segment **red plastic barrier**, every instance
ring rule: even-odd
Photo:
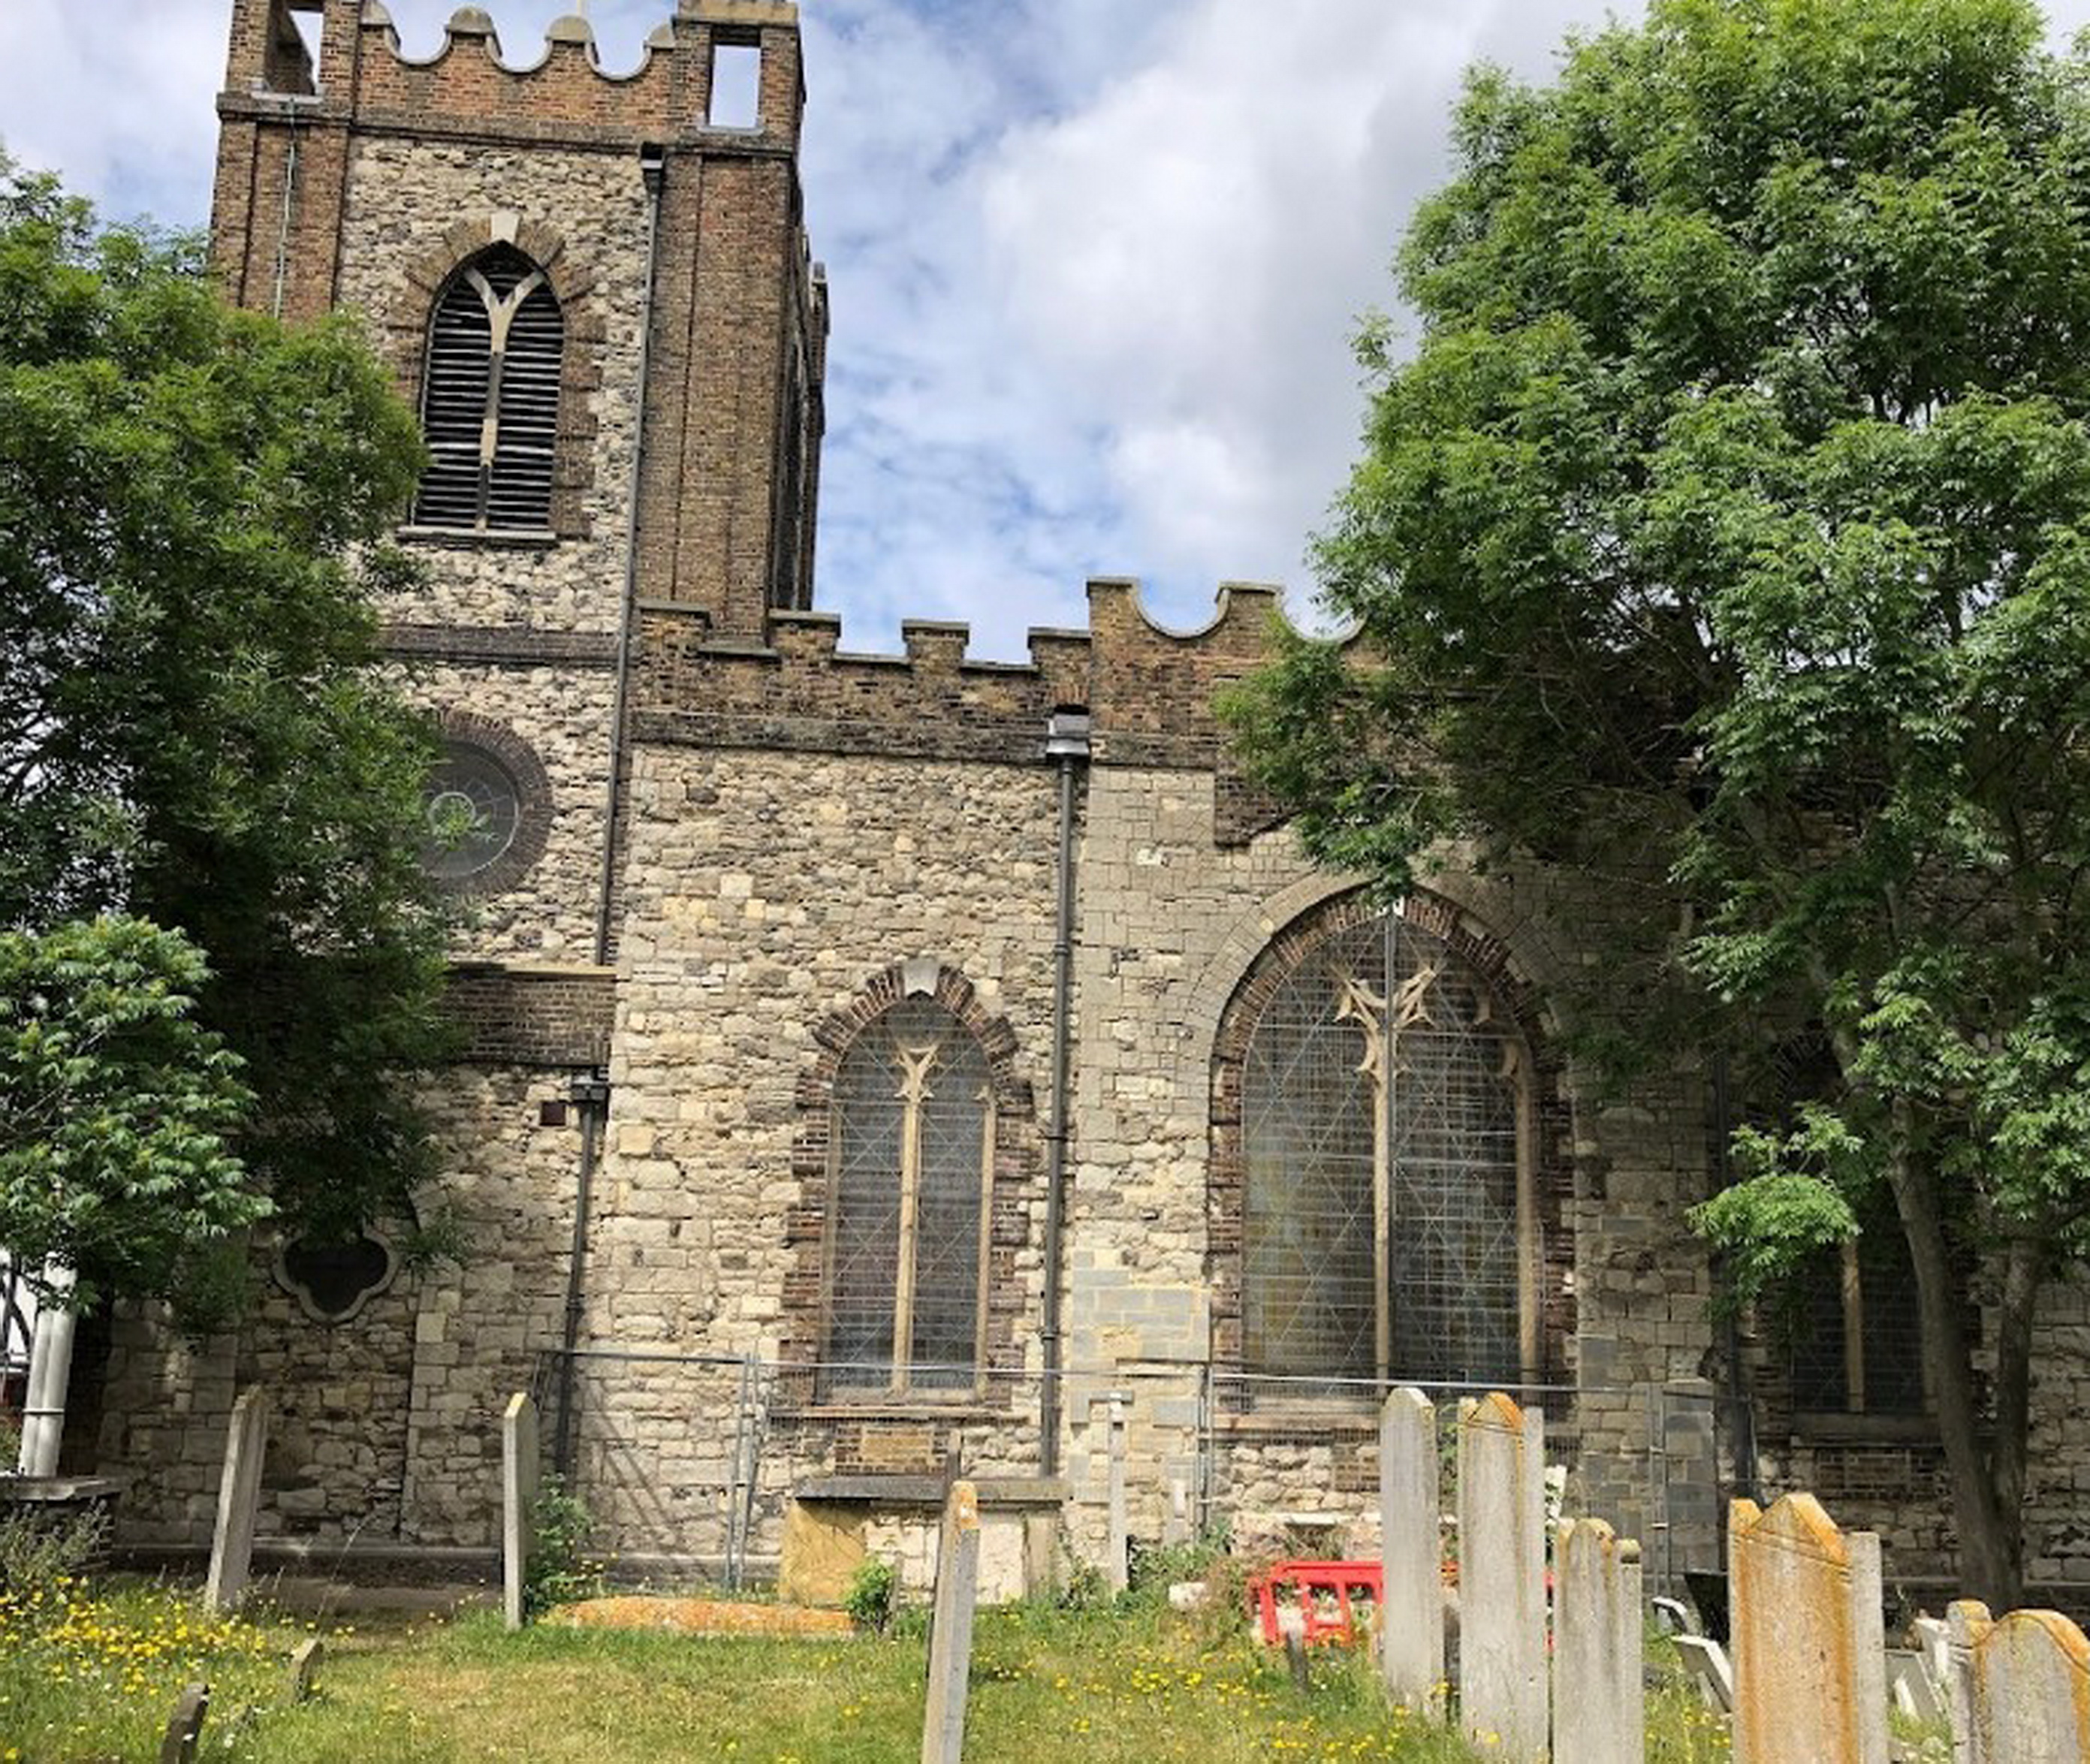
[[[1383,1602],[1383,1568],[1378,1561],[1296,1560],[1280,1563],[1250,1581],[1249,1589],[1266,1646],[1281,1646],[1282,1636],[1279,1619],[1280,1589],[1292,1592],[1303,1619],[1303,1635],[1305,1644],[1355,1646],[1358,1638],[1352,1594],[1366,1594],[1374,1607]]]

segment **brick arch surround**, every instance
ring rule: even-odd
[[[436,300],[452,277],[471,260],[497,243],[511,245],[543,271],[566,323],[554,456],[550,527],[559,538],[586,537],[590,527],[583,503],[596,481],[596,439],[600,425],[589,395],[602,385],[601,352],[608,336],[594,269],[580,261],[555,229],[510,213],[462,218],[446,228],[439,241],[409,260],[404,293],[386,322],[388,349],[402,396],[419,412],[431,319]]]
[[[1496,1004],[1517,1026],[1531,1062],[1531,1169],[1523,1176],[1537,1204],[1540,1241],[1540,1375],[1547,1383],[1565,1381],[1575,1323],[1572,1121],[1563,1061],[1538,993],[1504,944],[1443,897],[1418,889],[1404,903],[1407,921],[1438,937],[1474,970]],[[1314,906],[1276,931],[1248,970],[1222,1013],[1214,1045],[1211,1095],[1211,1155],[1207,1194],[1207,1274],[1212,1296],[1213,1361],[1220,1374],[1244,1371],[1243,1270],[1246,1160],[1242,1113],[1243,1073],[1250,1039],[1280,985],[1322,943],[1379,916],[1383,910],[1364,888],[1355,888]]]
[[[781,1357],[789,1363],[809,1366],[820,1359],[824,1338],[831,1139],[835,1083],[845,1055],[863,1031],[909,998],[928,998],[945,1009],[976,1039],[987,1060],[993,1091],[996,1129],[987,1268],[988,1319],[983,1371],[991,1387],[1003,1385],[1021,1369],[1023,1353],[1017,1336],[1028,1291],[1017,1271],[1017,1258],[1030,1239],[1032,1212],[1043,1195],[1042,1160],[1033,1088],[1018,1069],[1019,1043],[1008,1022],[987,1011],[972,983],[954,968],[925,958],[893,966],[875,976],[848,1005],[828,1017],[813,1031],[816,1054],[798,1082],[792,1174],[800,1194],[786,1215],[786,1232],[795,1257],[785,1284]],[[948,1405],[918,1394],[902,1400],[903,1406],[933,1409]]]

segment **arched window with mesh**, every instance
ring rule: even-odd
[[[431,461],[421,484],[415,517],[420,525],[465,531],[544,531],[549,525],[565,336],[564,314],[544,272],[518,250],[501,244],[479,254],[457,270],[440,295],[432,316],[423,389],[422,416]]]
[[[832,1092],[827,1359],[832,1388],[889,1392],[970,1390],[982,1363],[996,1128],[991,1070],[978,1038],[951,1012],[928,999],[910,998],[884,1013],[860,1032],[841,1060]]]
[[[1318,1395],[1386,1379],[1511,1383],[1537,1375],[1536,1228],[1528,1195],[1528,1054],[1516,1025],[1497,1005],[1481,977],[1442,939],[1391,914],[1322,937],[1280,978],[1251,1030],[1242,1069],[1244,1363],[1249,1375],[1302,1382],[1301,1392]]]

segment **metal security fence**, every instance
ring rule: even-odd
[[[627,1573],[702,1576],[738,1586],[775,1571],[793,1499],[905,1506],[928,1499],[952,1470],[1040,1499],[1038,1374],[999,1374],[934,1405],[914,1394],[867,1400],[862,1366],[785,1364],[752,1358],[597,1349],[541,1359],[537,1392],[550,1413],[570,1389],[570,1481],[596,1517],[599,1542]],[[1258,1377],[1197,1366],[1070,1369],[1064,1375],[1065,1534],[1076,1553],[1099,1554],[1104,1529],[1112,1409],[1124,1418],[1129,1529],[1136,1540],[1224,1527],[1247,1549],[1283,1547],[1288,1537],[1357,1540],[1375,1534],[1378,1412],[1387,1390],[1413,1382],[1438,1405],[1449,1513],[1459,1405],[1488,1388],[1469,1383]],[[1548,1462],[1563,1510],[1603,1517],[1641,1541],[1651,1582],[1672,1588],[1687,1570],[1718,1566],[1724,1483],[1713,1396],[1705,1386],[1605,1388],[1507,1386],[1507,1394],[1545,1413]]]

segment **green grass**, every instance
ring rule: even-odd
[[[185,1595],[132,1585],[92,1598],[74,1588],[68,1612],[0,1605],[0,1762],[18,1749],[22,1764],[90,1764],[151,1758],[181,1686],[204,1677],[214,1690],[207,1758],[255,1764],[366,1764],[372,1758],[423,1764],[656,1764],[659,1760],[735,1760],[737,1764],[912,1764],[918,1758],[924,1649],[919,1633],[836,1642],[714,1640],[542,1627],[512,1637],[486,1616],[445,1624],[386,1625],[331,1633],[317,1698],[298,1709],[284,1702],[285,1663],[306,1627],[270,1620],[209,1624]],[[1212,1623],[1155,1611],[1074,1614],[1027,1610],[982,1613],[977,1630],[966,1753],[996,1764],[1132,1764],[1174,1758],[1219,1764],[1273,1759],[1395,1759],[1402,1764],[1462,1764],[1478,1755],[1416,1715],[1389,1707],[1362,1661],[1330,1654],[1316,1659],[1312,1692],[1294,1690],[1282,1660]],[[1722,1751],[1656,1748],[1649,1755],[1667,1764],[1710,1764]]]

